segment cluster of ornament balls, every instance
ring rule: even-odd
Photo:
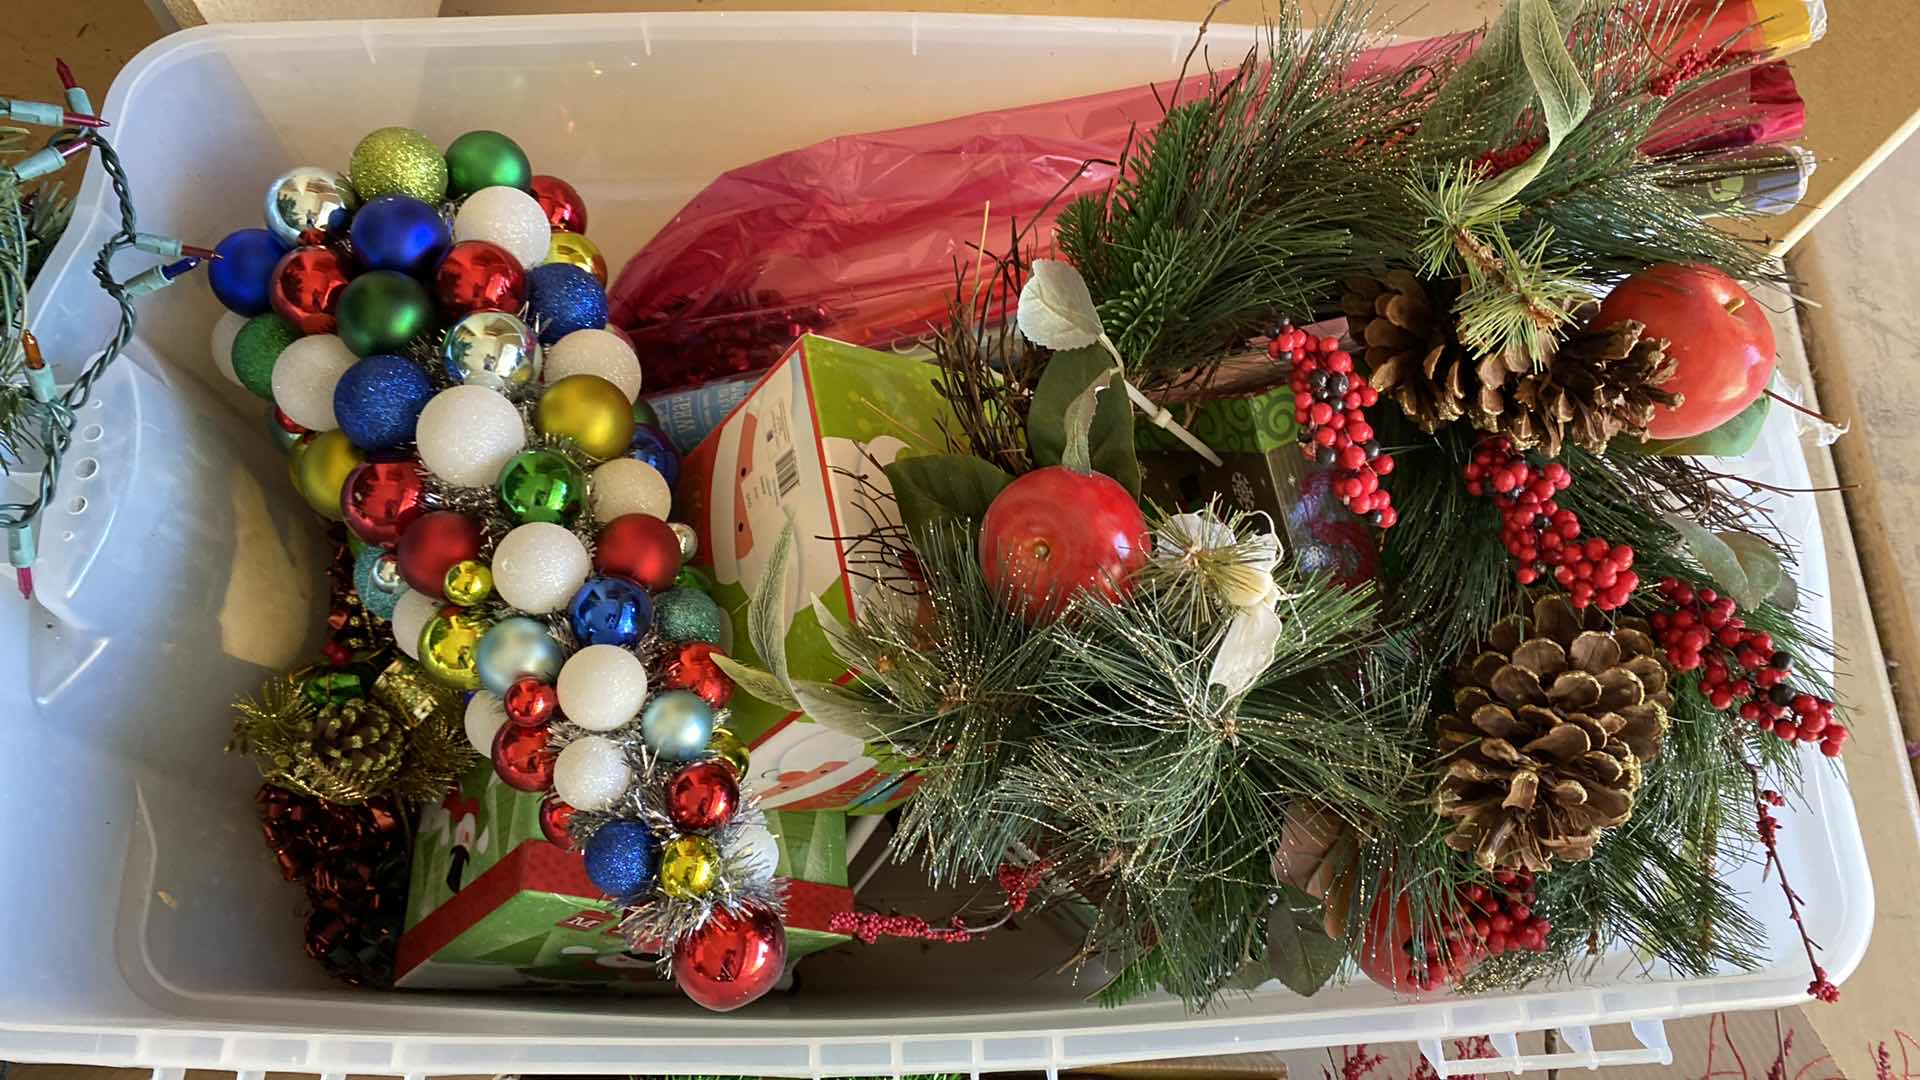
[[[1363,410],[1377,402],[1379,393],[1355,370],[1352,356],[1340,348],[1337,337],[1315,337],[1285,322],[1271,336],[1267,349],[1271,358],[1290,365],[1289,385],[1294,395],[1294,415],[1304,456],[1318,465],[1335,471],[1331,489],[1347,508],[1382,530],[1397,523],[1397,513],[1380,479],[1393,472],[1393,457],[1383,453]]]

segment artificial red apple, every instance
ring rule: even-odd
[[[1652,439],[1689,438],[1717,428],[1752,403],[1765,389],[1776,363],[1774,336],[1764,310],[1733,278],[1711,266],[1660,264],[1635,274],[1616,287],[1603,301],[1595,324],[1603,326],[1630,319],[1645,325],[1645,336],[1667,340],[1667,351],[1677,362],[1676,373],[1662,387],[1684,398],[1676,408],[1658,407],[1647,434]]]
[[[978,554],[989,587],[1010,598],[1030,624],[1055,618],[1076,593],[1086,591],[1116,602],[1130,590],[1132,574],[1146,563],[1150,544],[1147,525],[1137,503],[1120,483],[1099,472],[1081,473],[1060,465],[1031,471],[1010,483],[992,500],[982,522]]]

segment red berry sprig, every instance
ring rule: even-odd
[[[1834,718],[1834,702],[1789,686],[1794,661],[1789,653],[1776,649],[1769,633],[1746,626],[1733,599],[1667,576],[1656,587],[1671,609],[1654,613],[1648,620],[1656,642],[1666,651],[1668,664],[1678,671],[1700,670],[1700,688],[1713,708],[1723,712],[1737,708],[1738,716],[1786,741],[1819,742],[1823,755],[1838,757],[1851,732]]]
[[[1414,958],[1406,979],[1415,990],[1430,990],[1466,972],[1481,960],[1513,951],[1544,952],[1552,923],[1532,910],[1536,899],[1534,877],[1529,871],[1498,870],[1492,886],[1476,883],[1461,886],[1454,894],[1454,907],[1438,918],[1445,931],[1427,935],[1421,946],[1425,960],[1414,954],[1415,945],[1411,938],[1400,947]]]
[[[1566,590],[1576,609],[1591,604],[1604,611],[1620,608],[1630,599],[1640,579],[1632,568],[1635,553],[1628,544],[1612,544],[1596,536],[1583,539],[1578,515],[1559,506],[1554,496],[1571,486],[1571,473],[1557,461],[1538,467],[1514,450],[1509,439],[1502,435],[1481,444],[1463,471],[1468,492],[1476,496],[1491,496],[1502,517],[1501,540],[1518,564],[1514,578],[1522,585],[1532,585],[1547,573]]]
[[[1340,349],[1337,337],[1314,338],[1290,324],[1283,324],[1272,336],[1267,348],[1271,358],[1291,364],[1290,380],[1303,454],[1316,464],[1336,469],[1331,489],[1349,510],[1381,529],[1393,527],[1398,516],[1380,479],[1392,472],[1393,458],[1383,453],[1362,409],[1377,403],[1379,393],[1355,370],[1352,355]]]

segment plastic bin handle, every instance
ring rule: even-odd
[[[1633,1021],[1629,1026],[1641,1046],[1631,1049],[1598,1051],[1594,1050],[1590,1028],[1586,1026],[1566,1026],[1555,1028],[1567,1049],[1560,1053],[1520,1054],[1517,1033],[1492,1034],[1487,1037],[1497,1054],[1489,1058],[1447,1058],[1444,1044],[1438,1039],[1418,1040],[1419,1049],[1440,1078],[1500,1072],[1519,1073],[1536,1070],[1579,1068],[1596,1069],[1607,1066],[1657,1064],[1672,1065],[1673,1055],[1660,1020]]]

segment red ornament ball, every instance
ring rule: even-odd
[[[715,709],[723,707],[729,702],[735,685],[713,660],[714,655],[726,656],[724,652],[707,642],[688,642],[680,645],[676,655],[669,663],[663,678],[667,688],[690,690]]]
[[[451,320],[476,311],[517,312],[526,300],[526,281],[524,269],[512,254],[498,245],[484,240],[468,240],[451,245],[434,271],[433,290],[442,312]]]
[[[293,436],[301,436],[309,433],[309,429],[304,428],[293,421],[276,405],[273,410],[273,415],[275,422],[281,430]]]
[[[270,301],[274,311],[304,335],[333,333],[337,325],[335,314],[340,297],[350,279],[345,262],[333,248],[322,246],[301,246],[288,251],[274,267],[268,283]]]
[[[626,578],[656,593],[671,588],[682,564],[678,538],[668,524],[660,518],[645,514],[627,514],[614,519],[603,528],[596,540],[595,566],[601,573]]]
[[[351,472],[342,488],[341,501],[344,521],[354,534],[367,543],[387,547],[395,545],[413,523],[426,513],[424,478],[411,461],[376,461],[360,465]]]
[[[413,589],[431,597],[442,598],[447,570],[462,560],[477,558],[484,542],[480,526],[472,519],[453,511],[436,511],[419,517],[403,531],[395,555],[402,575]]]
[[[535,676],[524,676],[509,686],[503,698],[504,709],[510,723],[528,728],[543,727],[553,718],[558,708],[557,691],[553,686]]]
[[[688,997],[710,1010],[725,1012],[738,1008],[762,997],[778,980],[785,966],[787,943],[784,927],[773,913],[755,910],[738,916],[718,909],[706,924],[684,938],[673,952],[673,972],[676,983]]]
[[[982,522],[979,555],[986,583],[997,593],[1008,597],[1030,624],[1048,621],[1057,616],[1077,593],[1088,592],[1115,602],[1130,591],[1132,574],[1146,563],[1150,548],[1149,530],[1137,503],[1121,484],[1100,472],[1080,473],[1060,465],[1028,472],[1008,485],[992,501]]]
[[[545,212],[552,231],[563,231],[584,234],[587,228],[587,208],[577,190],[567,181],[548,175],[534,175],[530,181],[531,192],[537,202]]]
[[[572,851],[575,845],[569,829],[576,812],[575,808],[556,797],[550,796],[543,801],[539,813],[539,822],[543,834],[548,841],[564,850]]]
[[[680,770],[669,782],[666,799],[667,814],[675,825],[685,830],[702,830],[716,828],[730,820],[739,808],[741,796],[737,780],[732,769],[722,761],[712,760],[690,765]]]
[[[549,749],[549,730],[544,726],[530,728],[509,723],[501,725],[495,736],[491,756],[497,774],[504,783],[520,791],[541,792],[551,788],[557,753]]]

